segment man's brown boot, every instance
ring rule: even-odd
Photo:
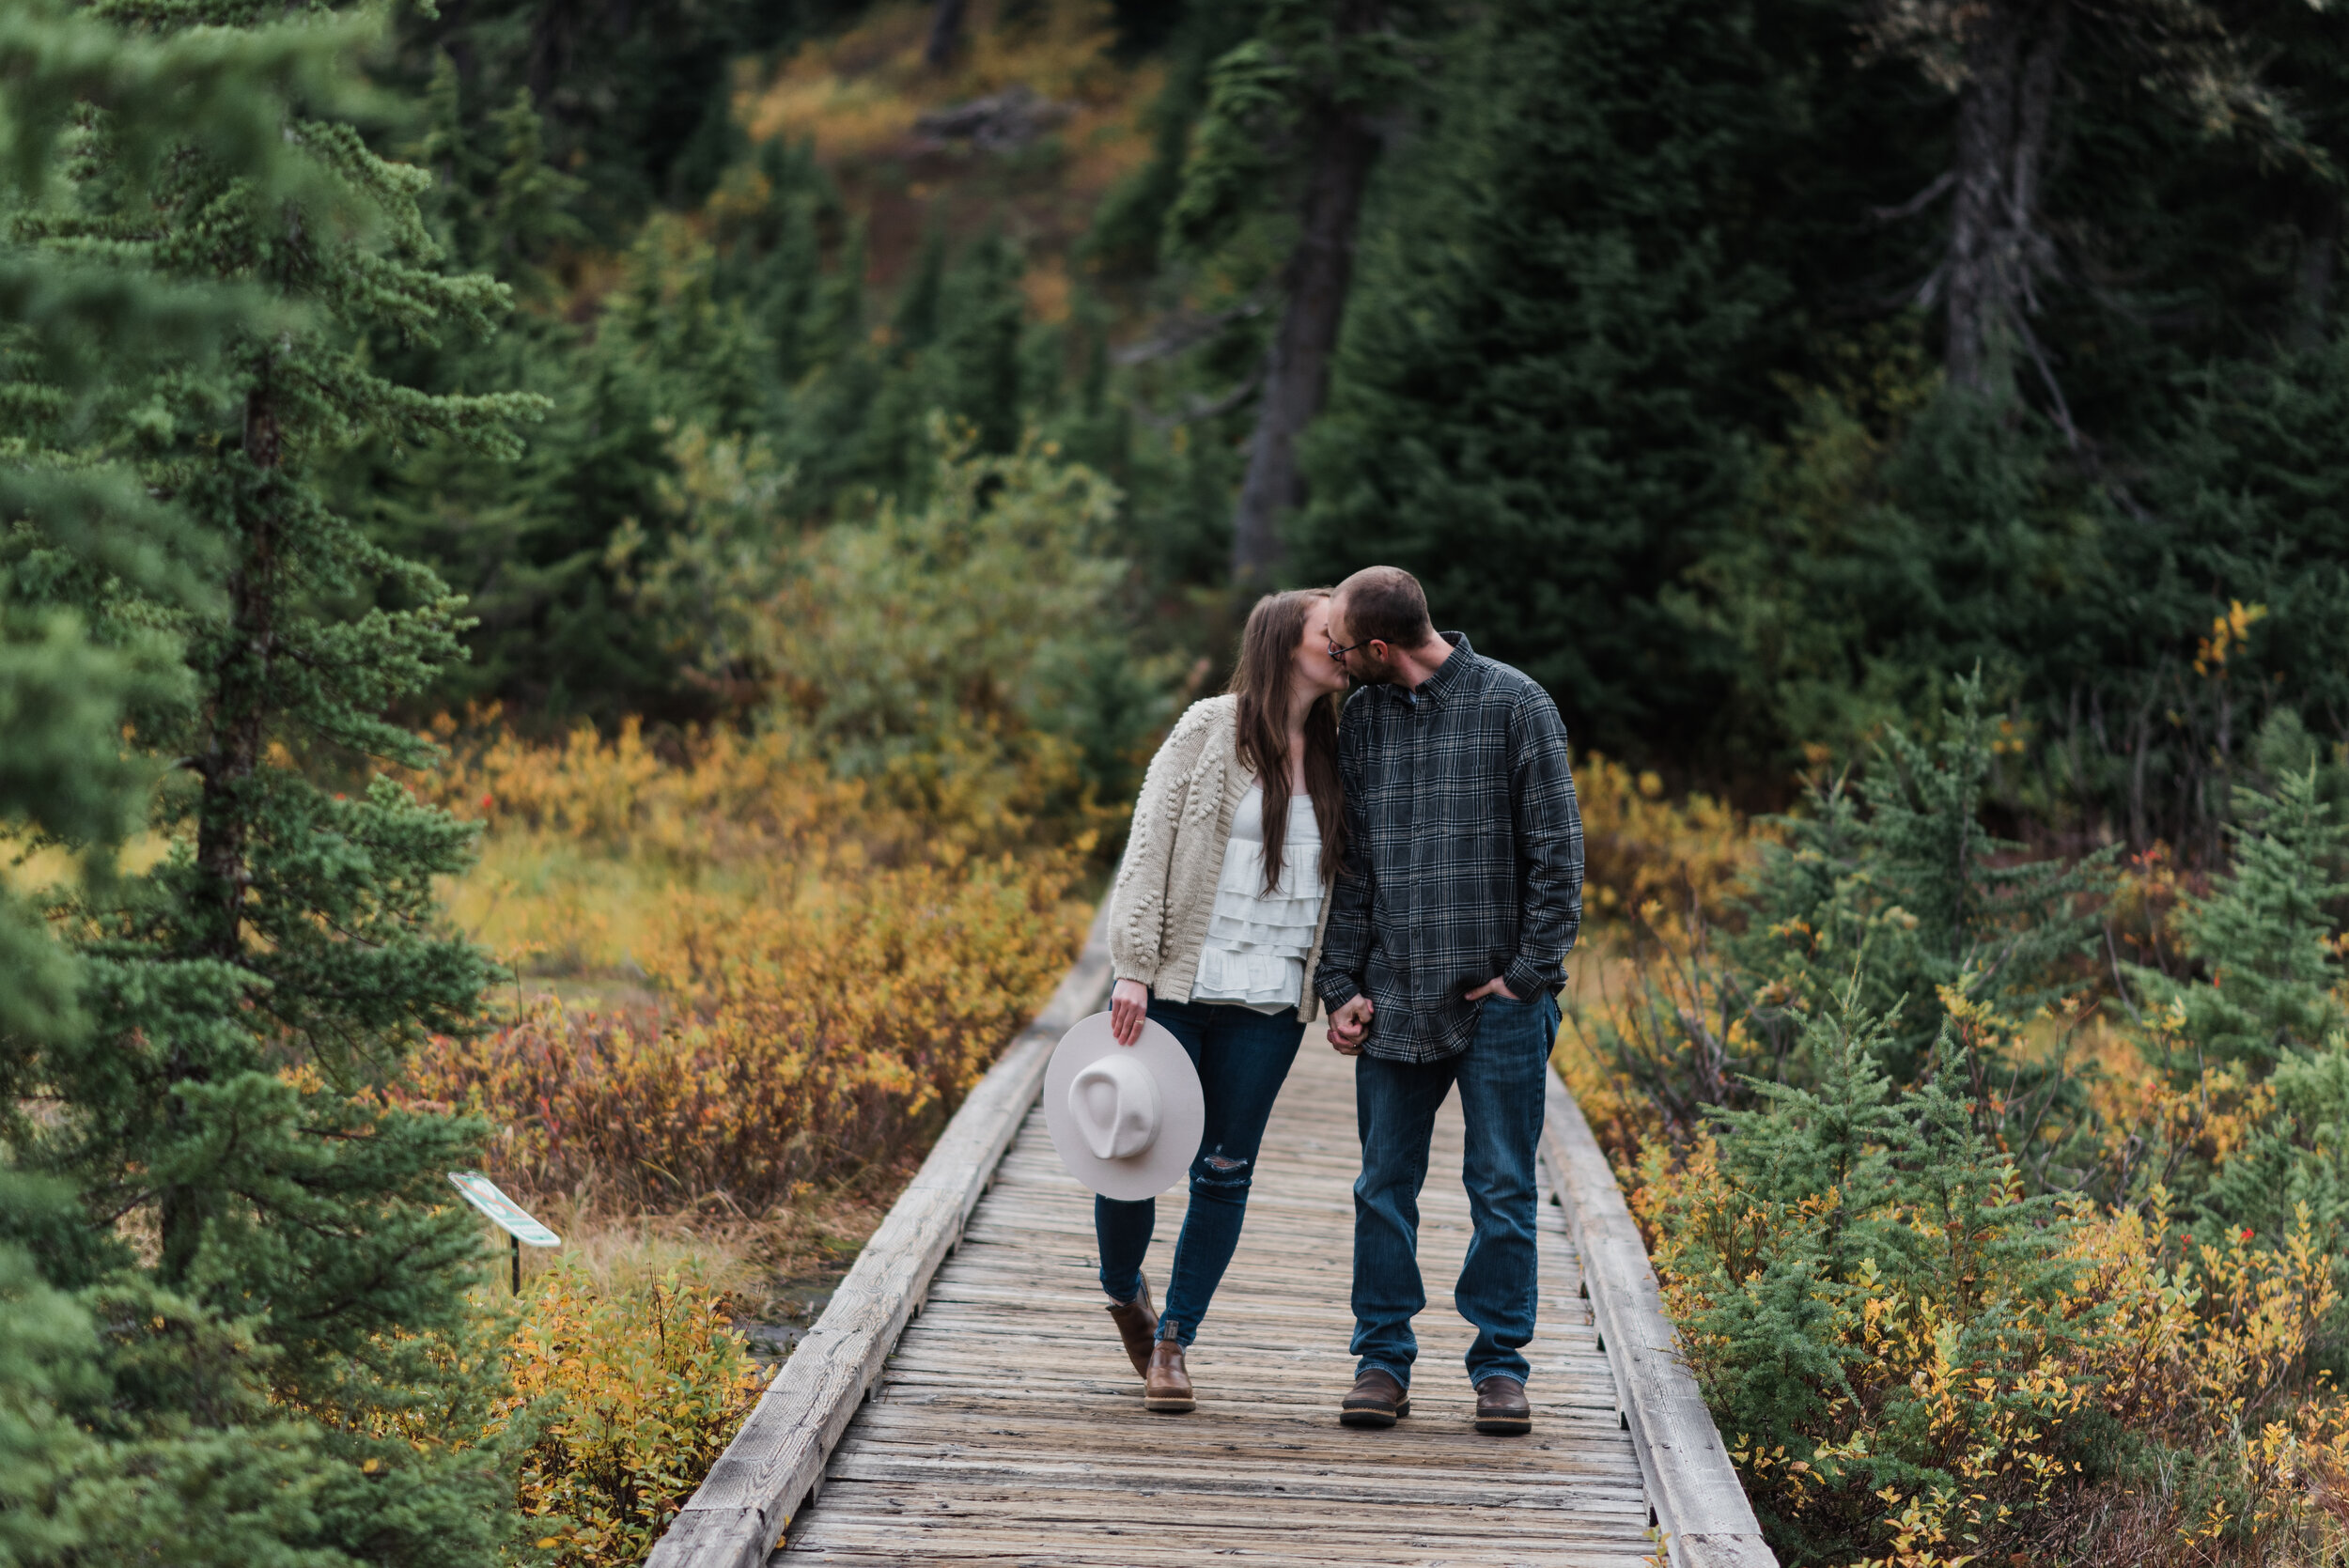
[[[1340,1422],[1350,1427],[1377,1428],[1392,1427],[1398,1419],[1409,1415],[1410,1404],[1406,1389],[1390,1374],[1377,1368],[1362,1372],[1342,1404]]]
[[[1526,1435],[1531,1431],[1531,1411],[1523,1385],[1507,1376],[1494,1374],[1478,1383],[1474,1427],[1478,1432],[1496,1435]]]
[[[1178,1341],[1161,1338],[1152,1348],[1145,1370],[1144,1408],[1148,1411],[1159,1413],[1186,1413],[1193,1410],[1195,1404],[1192,1386],[1185,1369],[1183,1348]]]
[[[1127,1303],[1111,1302],[1107,1309],[1119,1332],[1126,1351],[1137,1374],[1146,1377],[1159,1321],[1151,1297],[1146,1279],[1139,1277],[1139,1288],[1134,1297]]]

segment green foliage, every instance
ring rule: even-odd
[[[1268,223],[1284,227],[1296,204],[1293,189],[1315,154],[1316,132],[1335,115],[1390,113],[1418,99],[1436,54],[1430,43],[1443,36],[1451,22],[1446,6],[1427,0],[1392,0],[1378,8],[1334,6],[1301,0],[1266,0],[1250,19],[1253,28],[1213,61],[1164,225],[1164,253],[1174,259],[1203,260],[1228,245],[1241,229]],[[1222,30],[1226,16],[1211,13],[1202,33]]]
[[[2305,772],[2284,772],[2274,794],[2239,790],[2230,837],[2235,849],[2233,868],[2217,878],[2211,895],[2184,904],[2172,924],[2203,973],[2194,984],[2179,985],[2157,971],[2137,970],[2144,1001],[2164,1014],[2164,1027],[2191,1042],[2200,1063],[2238,1065],[2256,1076],[2316,1049],[2349,1031],[2349,1005],[2340,993],[2345,968],[2330,910],[2349,891],[2341,874],[2349,847],[2349,831],[2317,797],[2318,771],[2313,766]]]
[[[1304,574],[1327,581],[1372,560],[1396,562],[1422,575],[1442,625],[1471,629],[1479,648],[1520,665],[1556,693],[1577,737],[1617,755],[1649,758],[1664,734],[1687,735],[1709,704],[1706,644],[1673,625],[1660,598],[1689,567],[1735,496],[1747,461],[1736,433],[1784,330],[1789,281],[1766,246],[1729,226],[1783,152],[1786,110],[1753,7],[1520,1],[1493,8],[1458,50],[1432,130],[1377,194],[1328,412],[1309,439],[1313,505],[1292,531]]]
[[[1686,975],[1650,970],[1636,982],[1637,1005],[1590,1021],[1596,1044],[1681,1126],[1692,1129],[1703,1105],[1742,1102],[1758,1080],[1812,1087],[1828,1066],[1809,1054],[1818,1020],[1854,1008],[1869,1017],[1877,1069],[1904,1087],[1952,1070],[1940,1059],[1953,1032],[1965,1045],[1969,1094],[1985,1124],[2015,1136],[2034,1182],[2093,1154],[2059,1138],[2085,1115],[2078,1087],[2054,1058],[2022,1041],[2026,1022],[2077,1023],[2091,972],[2084,966],[2113,889],[2110,849],[2073,862],[2025,859],[1983,826],[2000,728],[1984,711],[1980,675],[1956,680],[1959,706],[1944,715],[1943,734],[1929,745],[1897,730],[1887,737],[1864,779],[1815,781],[1805,813],[1770,819],[1728,930],[1706,942]]]
[[[459,652],[458,603],[428,571],[373,544],[323,500],[320,472],[360,436],[510,458],[513,422],[542,406],[512,393],[430,394],[381,372],[369,342],[490,336],[507,291],[488,277],[443,275],[415,201],[429,178],[372,152],[344,114],[368,104],[351,56],[369,32],[359,19],[257,20],[244,5],[11,11],[10,148],[24,157],[7,255],[64,284],[11,297],[33,318],[0,326],[0,376],[18,421],[4,454],[12,478],[0,573],[0,709],[12,719],[0,807],[30,838],[82,858],[41,911],[71,948],[39,962],[48,989],[0,1014],[9,1202],[0,1221],[10,1323],[28,1326],[6,1401],[44,1453],[8,1526],[16,1561],[150,1560],[302,1564],[476,1562],[506,1535],[509,1487],[486,1433],[500,1379],[466,1292],[481,1277],[478,1236],[447,1202],[441,1172],[466,1160],[477,1128],[388,1109],[372,1092],[427,1033],[468,1028],[490,970],[479,953],[441,930],[432,880],[465,864],[473,831],[381,778],[337,793],[326,780],[425,753],[385,712]],[[139,345],[54,329],[113,299],[176,329]],[[148,499],[96,551],[76,525],[131,483]],[[151,871],[109,876],[106,853],[138,825],[166,848]],[[68,1300],[89,1331],[53,1334]],[[46,334],[72,342],[77,359],[36,351]]]
[[[1738,649],[1731,673],[1735,754],[1792,764],[1804,747],[1852,748],[1940,695],[1939,672],[1979,663],[2010,704],[2019,747],[2001,784],[2012,803],[2045,820],[2107,823],[2139,848],[2165,837],[2197,857],[2217,855],[2237,771],[2256,759],[2247,740],[2272,713],[2341,711],[2333,684],[2340,584],[2332,542],[2340,507],[2317,448],[2341,414],[2336,348],[2274,363],[2229,362],[2194,376],[2149,467],[2145,497],[2094,486],[2050,429],[2020,411],[1937,389],[1914,348],[1892,340],[1803,393],[1784,443],[1768,446],[1731,525],[1692,570],[1680,612]]]
[[[1875,1065],[1890,1043],[1848,993],[1809,1022],[1805,1054],[1820,1065],[1816,1087],[1760,1086],[1758,1107],[1719,1116],[1717,1156],[1701,1182],[1668,1182],[1659,1169],[1642,1217],[1667,1229],[1666,1263],[1715,1418],[1750,1470],[1799,1470],[1787,1511],[1785,1493],[1759,1487],[1764,1526],[1795,1561],[1831,1560],[1871,1542],[1884,1495],[1986,1498],[1999,1509],[2033,1501],[2030,1473],[1985,1474],[1972,1442],[2019,1425],[2038,1430],[2062,1454],[2080,1453],[2097,1423],[2044,1385],[2044,1361],[2063,1355],[2091,1324],[2066,1320],[2063,1219],[2049,1197],[2024,1198],[2018,1172],[1976,1127],[1971,1103],[1947,1087],[1965,1079],[1962,1052],[1948,1052],[1945,1072],[1901,1094]],[[1921,1337],[1932,1366],[1913,1378],[1886,1374],[1910,1366]]]
[[[1008,455],[1030,425],[1069,423],[1106,466],[1125,459],[1122,425],[1105,415],[1098,379],[1064,394],[1056,369],[1066,345],[1027,322],[1021,249],[999,233],[956,247],[935,235],[901,288],[889,327],[873,331],[861,235],[810,152],[774,142],[726,176],[705,208],[706,225],[658,217],[641,230],[588,334],[543,316],[527,316],[512,339],[424,354],[387,344],[382,354],[434,387],[492,377],[543,392],[553,407],[520,464],[490,463],[450,449],[412,454],[381,442],[346,469],[337,489],[380,541],[428,560],[470,596],[472,660],[440,677],[434,696],[448,706],[493,697],[515,704],[542,726],[583,713],[609,723],[630,713],[694,720],[737,712],[748,695],[742,649],[695,642],[755,576],[774,580],[796,527],[869,512],[879,496],[919,507],[936,469],[929,417],[941,411],[972,427],[983,450]],[[452,249],[531,293],[546,287],[538,260],[561,240],[528,241],[513,213],[537,211],[539,233],[559,227],[569,179],[546,167],[525,104],[508,106],[502,160],[463,151],[455,75],[435,79],[431,128],[418,147],[441,175],[432,198]],[[701,457],[739,464],[767,493],[747,533],[737,504],[729,536],[736,586],[708,597],[713,522]],[[702,610],[678,619],[687,591],[704,593]]]
[[[467,107],[459,132],[471,146],[497,146],[494,117],[525,92],[551,122],[550,163],[585,181],[577,213],[604,243],[619,242],[657,204],[696,202],[715,185],[735,147],[727,78],[738,54],[776,48],[854,13],[856,0],[661,0],[618,8],[578,8],[554,0],[482,0],[466,6],[404,8],[399,17],[396,81],[420,96],[444,59],[455,60]]]
[[[2325,1048],[2287,1060],[2267,1079],[2273,1107],[2247,1141],[2212,1172],[2195,1198],[2198,1237],[2214,1245],[2244,1231],[2271,1240],[2283,1235],[2304,1218],[2340,1283],[2349,1287],[2349,1048],[2337,1036]]]
[[[1187,0],[1168,47],[1167,82],[1147,114],[1154,145],[1150,161],[1110,192],[1096,211],[1082,250],[1089,258],[1115,279],[1143,278],[1159,269],[1170,211],[1184,195],[1193,131],[1206,108],[1219,61],[1249,40],[1256,8],[1250,0]]]
[[[1278,166],[1272,149],[1294,137],[1303,73],[1266,39],[1252,37],[1218,60],[1209,77],[1205,110],[1193,131],[1176,197],[1164,219],[1175,256],[1210,254],[1254,211]]]
[[[1069,784],[1082,794],[1058,806],[1116,809],[1137,786],[1149,738],[1166,716],[1166,669],[1128,652],[1118,593],[1128,568],[1112,551],[1117,492],[1098,474],[1065,460],[1054,444],[1033,437],[1007,456],[982,454],[970,432],[951,443],[939,429],[937,468],[919,506],[884,500],[868,522],[844,523],[811,540],[801,577],[778,604],[770,627],[771,666],[787,674],[789,700],[846,772],[891,779],[926,796],[954,789],[956,774],[979,775],[1001,747],[1061,746],[1072,751]]]

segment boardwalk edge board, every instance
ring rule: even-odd
[[[1050,1053],[1068,1026],[1102,1008],[1112,982],[1104,900],[1081,953],[1045,1008],[972,1090],[910,1185],[863,1249],[822,1315],[784,1364],[723,1453],[646,1560],[646,1568],[754,1568],[764,1562],[794,1514],[820,1489],[826,1461],[861,1404],[879,1380],[888,1356],[923,1302],[937,1269],[957,1245],[969,1219],[1040,1089]]]
[[[1553,1069],[1548,1076],[1543,1150],[1579,1252],[1595,1327],[1615,1379],[1621,1416],[1632,1437],[1657,1526],[1665,1540],[1672,1568],[1778,1568],[1748,1499],[1662,1309],[1657,1279],[1610,1167],[1576,1102]]]

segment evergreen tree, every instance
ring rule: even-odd
[[[1443,85],[1439,121],[1374,202],[1381,223],[1336,368],[1330,409],[1308,442],[1314,505],[1294,529],[1302,574],[1327,579],[1376,559],[1420,573],[1443,625],[1470,629],[1480,650],[1517,663],[1552,691],[1580,741],[1636,757],[1693,751],[1714,703],[1716,645],[1674,621],[1665,598],[1725,520],[1741,487],[1747,458],[1739,432],[1770,417],[1766,389],[1797,319],[1786,255],[1802,253],[1817,221],[1784,192],[1812,170],[1786,78],[1815,64],[1850,84],[1805,8],[1514,0],[1488,12]],[[1837,113],[1836,132],[1865,136],[1870,93],[1862,82]],[[1848,179],[1824,178],[1806,196],[1851,194]]]
[[[1865,788],[1874,896],[1887,920],[1878,983],[1898,988],[1906,1051],[1893,1063],[1898,1077],[1916,1073],[1922,1047],[1942,1031],[1944,992],[1995,1004],[1998,1014],[2016,1021],[2031,1017],[2081,986],[2066,966],[2087,952],[2109,893],[2111,847],[2075,862],[2018,859],[2022,846],[1994,837],[1983,823],[1997,739],[1978,673],[1957,683],[1960,706],[1946,715],[1948,732],[1930,750],[1901,731],[1891,732]]]
[[[1820,1066],[1816,1086],[1757,1085],[1758,1107],[1718,1117],[1718,1167],[1699,1189],[1675,1189],[1691,1213],[1654,1214],[1671,1238],[1662,1262],[1693,1309],[1679,1315],[1715,1420],[1749,1467],[1803,1466],[1805,1506],[1796,1514],[1770,1509],[1771,1488],[1760,1487],[1762,1525],[1790,1561],[1849,1561],[1878,1534],[1884,1490],[1950,1498],[1983,1484],[1947,1442],[1942,1389],[1868,1376],[1879,1357],[1872,1342],[1899,1335],[1929,1313],[1939,1365],[1986,1375],[1967,1378],[1962,1430],[1998,1430],[2003,1421],[2087,1425],[2036,1402],[2029,1375],[2035,1357],[2089,1329],[2061,1312],[2063,1219],[2052,1197],[2023,1197],[2015,1166],[1977,1126],[1977,1108],[1950,1087],[1968,1074],[1964,1053],[1950,1041],[1940,1075],[1900,1094],[1877,1067],[1889,1042],[1848,992],[1808,1024],[1804,1053]],[[1821,1431],[1867,1440],[1820,1445]]]
[[[627,712],[698,714],[694,697],[679,690],[674,661],[630,610],[608,556],[613,535],[630,519],[658,527],[661,488],[676,469],[660,428],[661,385],[692,387],[690,370],[661,377],[630,331],[602,345],[547,308],[557,287],[548,265],[583,233],[574,210],[583,182],[549,166],[537,114],[521,98],[487,116],[491,139],[481,140],[453,64],[434,74],[411,157],[435,178],[420,203],[449,268],[490,272],[535,307],[493,338],[454,334],[427,344],[393,329],[370,334],[372,361],[419,391],[441,392],[487,383],[530,390],[552,406],[519,462],[445,442],[419,447],[380,430],[336,463],[333,500],[389,551],[423,561],[468,598],[467,660],[443,666],[419,706],[450,708],[494,698],[512,704],[525,722],[563,724],[583,714],[612,722]],[[379,588],[388,608],[408,602]]]
[[[2217,1245],[2247,1229],[2270,1243],[2291,1230],[2305,1204],[2318,1249],[2334,1259],[2335,1279],[2349,1286],[2349,1048],[2338,1036],[2319,1050],[2286,1060],[2266,1081],[2274,1095],[2273,1109],[2193,1194],[2198,1239]]]
[[[2282,775],[2274,795],[2241,789],[2229,835],[2236,850],[2232,869],[2218,877],[2209,897],[2186,902],[2173,923],[2203,977],[2183,986],[2155,970],[2138,970],[2139,987],[2167,1031],[2193,1047],[2199,1061],[2171,1065],[2190,1075],[2201,1065],[2237,1064],[2256,1076],[2315,1050],[2349,1029],[2349,1009],[2339,991],[2345,971],[2329,907],[2349,893],[2342,873],[2349,851],[2349,831],[2318,796],[2318,771],[2312,768]]]
[[[946,281],[935,366],[936,405],[968,421],[978,433],[981,451],[1008,453],[1019,441],[1023,412],[1032,405],[1023,397],[1021,350],[1026,307],[1019,284],[1025,266],[1018,248],[999,234],[989,234],[966,254]]]
[[[1193,130],[1207,105],[1214,64],[1247,40],[1254,23],[1258,0],[1186,0],[1166,41],[1167,70],[1165,84],[1144,116],[1153,140],[1150,161],[1110,191],[1096,210],[1082,248],[1083,255],[1112,279],[1123,282],[1147,278],[1159,271],[1166,234],[1166,216],[1183,192],[1185,165]]]
[[[1743,890],[1738,924],[1695,958],[1703,1001],[1692,1009],[1652,971],[1637,982],[1642,1004],[1620,1011],[1625,1023],[1591,1022],[1595,1044],[1664,1110],[1676,1131],[1693,1131],[1708,1106],[1745,1101],[1765,1081],[1813,1090],[1830,1065],[1812,1055],[1819,1021],[1856,1010],[1870,1017],[1869,1048],[1892,1084],[1913,1086],[1950,1070],[1948,1041],[1967,1041],[1965,1098],[2015,1150],[2033,1184],[2073,1180],[2092,1153],[2067,1137],[2088,1125],[2083,1089],[2057,1054],[2020,1048],[2025,1021],[2059,1012],[2087,988],[2081,967],[2111,893],[2110,849],[2073,862],[2020,859],[2021,846],[1994,837],[1983,822],[1997,742],[1977,675],[1957,682],[1961,701],[1932,745],[1892,731],[1864,780],[1815,781],[1807,813],[1772,819],[1773,833]],[[1710,1024],[1696,1015],[1718,1008],[1721,1017]]]
[[[428,752],[383,714],[458,652],[459,603],[425,570],[372,544],[323,502],[320,473],[338,445],[366,432],[511,455],[510,422],[538,406],[517,395],[428,396],[371,369],[366,334],[491,334],[507,292],[489,278],[442,276],[415,203],[429,177],[377,157],[340,112],[364,101],[353,55],[367,29],[325,12],[271,23],[242,0],[81,9],[30,4],[0,23],[20,189],[6,259],[88,298],[210,300],[218,351],[102,357],[84,396],[30,353],[9,359],[6,398],[27,417],[8,454],[10,520],[0,614],[42,617],[54,672],[90,677],[79,702],[50,711],[51,762],[86,759],[70,811],[15,778],[5,808],[78,844],[117,836],[126,792],[172,852],[144,876],[86,877],[47,912],[73,939],[65,1010],[3,1018],[9,1201],[0,1206],[0,1265],[10,1320],[41,1325],[12,1367],[32,1393],[13,1407],[67,1415],[84,1436],[8,1484],[33,1494],[6,1527],[25,1560],[476,1563],[504,1537],[510,1495],[494,1450],[481,1448],[495,1365],[465,1291],[482,1278],[480,1244],[441,1178],[473,1153],[470,1125],[390,1110],[373,1090],[426,1032],[470,1028],[489,969],[479,953],[439,929],[431,879],[465,863],[470,831],[382,779],[342,794],[324,782],[381,756],[421,765]],[[146,499],[91,550],[53,476],[76,474],[77,500],[109,510],[130,473]],[[122,536],[141,518],[186,542],[176,572]],[[90,1329],[58,1329],[59,1300],[70,1299]],[[44,1282],[24,1281],[13,1260],[29,1253]],[[381,591],[405,608],[355,609]]]
[[[1899,730],[1890,734],[1854,800],[1840,787],[1819,788],[1812,815],[1777,820],[1785,842],[1766,848],[1745,910],[1745,929],[1724,942],[1738,995],[1749,999],[1756,1035],[1795,1082],[1818,1070],[1793,1043],[1843,995],[1881,1020],[1881,1063],[1896,1083],[1916,1083],[1937,1069],[1932,1057],[1952,1027],[1952,1009],[1977,1009],[2002,1044],[2028,1020],[2084,989],[2078,967],[2110,895],[2110,849],[2073,862],[2019,859],[2021,846],[1996,838],[1983,824],[1996,740],[1978,675],[1959,681],[1960,706],[1945,715],[1946,734],[1930,747]],[[2002,1060],[1985,1039],[1970,1054],[1969,1097],[1995,1118],[2038,1128],[2061,1126],[2050,1111],[2079,1110],[2078,1085],[2055,1063],[2016,1052]],[[2049,1162],[2076,1152],[2036,1138],[2024,1146],[2040,1180]]]
[[[696,203],[719,182],[733,147],[728,73],[738,54],[776,49],[854,15],[859,0],[664,0],[617,7],[583,7],[567,0],[474,0],[462,7],[404,8],[398,20],[398,84],[420,93],[443,57],[454,62],[468,103],[463,133],[477,146],[497,144],[489,119],[525,91],[552,123],[551,163],[588,182],[581,212],[603,243],[617,244],[657,206]]]

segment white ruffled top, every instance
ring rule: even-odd
[[[1265,893],[1262,786],[1252,784],[1236,810],[1191,1001],[1238,1003],[1268,1014],[1300,1005],[1304,993],[1304,960],[1313,946],[1322,898],[1319,826],[1310,796],[1300,791],[1290,798],[1280,881],[1270,895]]]

